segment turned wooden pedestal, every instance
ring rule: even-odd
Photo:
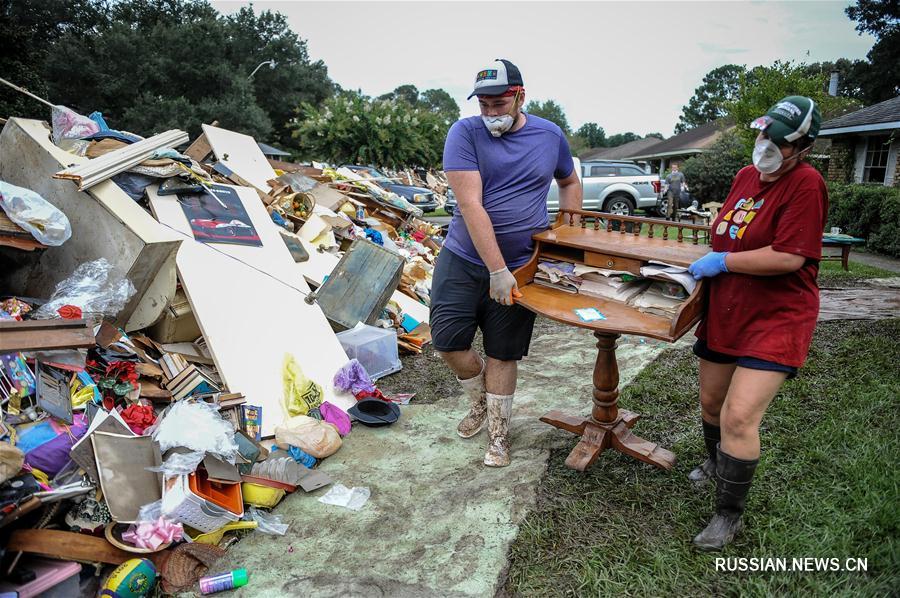
[[[541,417],[541,421],[581,436],[581,439],[566,459],[566,466],[579,471],[585,471],[605,449],[610,448],[667,470],[675,464],[675,454],[632,433],[631,429],[639,418],[638,414],[618,408],[618,391],[619,375],[615,350],[619,334],[596,332],[598,353],[593,374],[593,406],[589,417],[570,416],[554,410]]]

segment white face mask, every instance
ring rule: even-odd
[[[775,143],[768,139],[764,139],[756,142],[753,152],[753,163],[759,172],[766,174],[771,174],[778,170],[782,165],[784,159],[780,149]]]
[[[514,118],[507,114],[499,116],[494,116],[490,117],[486,116],[482,116],[482,120],[492,136],[499,137],[503,134],[511,129],[514,123]]]

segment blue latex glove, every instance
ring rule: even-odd
[[[692,263],[688,268],[688,272],[697,280],[707,277],[713,277],[719,274],[727,272],[726,259],[728,252],[711,252]]]

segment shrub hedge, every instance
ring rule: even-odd
[[[829,200],[828,231],[832,227],[840,227],[844,233],[866,239],[866,248],[872,251],[895,257],[900,257],[900,188],[865,184],[845,184],[829,183]]]

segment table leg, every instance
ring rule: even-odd
[[[844,244],[842,247],[842,257],[841,255],[842,262],[842,266],[844,271],[849,271],[849,265],[848,263],[850,250],[851,246],[848,244]]]
[[[669,451],[632,433],[630,429],[639,418],[638,414],[618,408],[618,391],[619,375],[615,351],[618,334],[608,334],[596,332],[598,353],[593,374],[592,408],[590,417],[582,418],[567,415],[557,411],[551,411],[541,417],[541,421],[581,436],[580,440],[566,460],[566,466],[583,472],[609,447],[664,469],[671,469],[675,462],[675,455]]]

